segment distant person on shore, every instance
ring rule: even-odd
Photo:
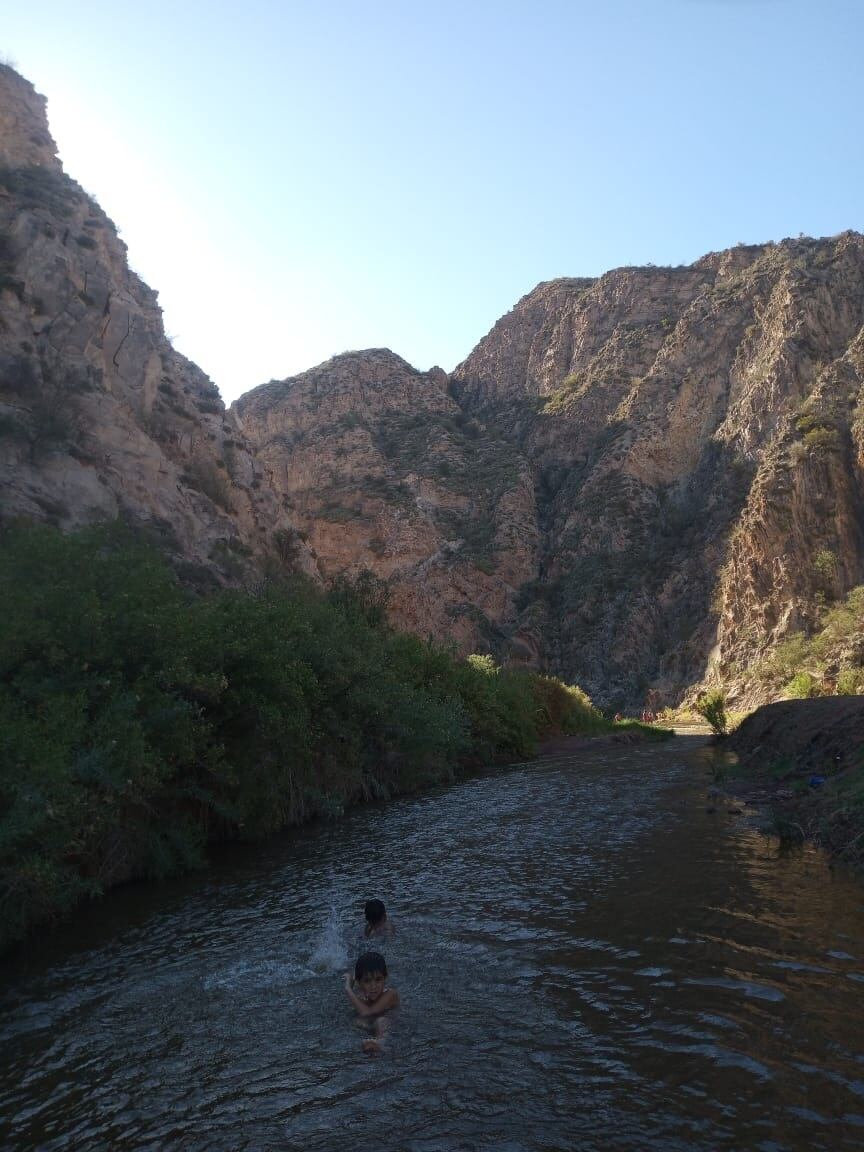
[[[393,926],[388,918],[385,906],[381,900],[373,899],[366,902],[364,908],[365,921],[364,934],[365,938],[387,938],[393,934]]]
[[[397,990],[386,986],[388,973],[385,958],[378,952],[367,952],[359,957],[355,965],[354,978],[349,972],[345,972],[345,989],[361,1020],[370,1024],[372,1034],[362,1042],[362,1051],[372,1054],[381,1052],[387,1025],[383,1015],[399,1005],[400,999]]]

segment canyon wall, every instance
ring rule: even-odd
[[[324,581],[367,569],[388,583],[391,615],[398,624],[421,635],[451,639],[465,651],[506,648],[511,657],[534,659],[534,650],[520,651],[514,591],[536,575],[539,538],[532,471],[526,458],[500,436],[466,414],[450,394],[448,376],[438,368],[422,374],[386,349],[344,354],[300,376],[253,390],[233,405],[236,418],[306,540]]]
[[[293,530],[268,479],[211,381],[197,367],[175,351],[166,338],[156,294],[129,269],[125,246],[107,215],[63,170],[48,132],[43,99],[10,68],[0,65],[0,511],[4,517],[44,518],[66,528],[101,519],[122,517],[148,527],[180,557],[221,583],[252,571],[253,561],[279,553],[275,543]]]
[[[343,354],[298,376],[260,386],[226,410],[213,383],[166,340],[156,295],[127,266],[125,247],[104,212],[62,170],[47,128],[43,99],[13,70],[0,65],[0,516],[45,519],[65,527],[122,516],[163,539],[187,576],[219,583],[256,581],[262,572],[303,572],[323,584],[368,570],[388,584],[393,623],[434,639],[553,672],[579,683],[603,704],[673,703],[711,682],[740,693],[743,673],[793,630],[814,625],[822,608],[864,580],[864,237],[851,232],[825,240],[798,239],[713,253],[684,268],[621,268],[596,279],[563,279],[541,284],[516,304],[454,372],[419,372],[386,348]]]
[[[800,239],[712,254],[685,268],[620,268],[592,282],[567,280],[540,285],[503,318],[455,372],[451,388],[468,413],[509,434],[533,465],[542,533],[537,586],[522,596],[545,608],[541,630],[546,660],[606,699],[652,691],[665,701],[679,698],[684,685],[720,681],[733,689],[742,672],[791,630],[811,624],[822,603],[841,596],[864,577],[861,453],[864,238],[852,232],[827,240]]]

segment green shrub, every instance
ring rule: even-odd
[[[813,559],[813,569],[820,587],[826,594],[832,590],[839,566],[837,557],[832,551],[826,548],[819,549]]]
[[[694,705],[695,711],[705,719],[715,734],[720,736],[725,735],[727,728],[727,721],[725,707],[726,703],[724,693],[718,689],[714,689],[700,694]]]
[[[537,720],[541,736],[564,733],[592,732],[606,730],[608,726],[600,711],[594,707],[586,693],[576,686],[566,684],[557,678],[549,676],[535,676],[534,681]]]
[[[797,673],[784,687],[784,695],[791,699],[805,699],[819,695],[818,685],[816,680],[812,674],[803,670]]]
[[[833,579],[836,574],[838,567],[837,557],[831,550],[823,548],[817,551],[813,560],[813,565],[814,569],[819,576],[824,579],[829,580]]]
[[[832,607],[825,615],[822,622],[822,631],[812,639],[812,649],[815,655],[821,658],[830,657],[835,650],[854,638],[864,630],[864,586],[858,586],[850,591],[845,601]]]
[[[117,538],[90,532],[69,540],[44,527],[6,530],[0,551],[0,595],[7,609],[0,623],[0,903],[2,930],[13,937],[43,909],[61,910],[77,899],[131,873],[160,874],[173,868],[164,817],[177,832],[190,831],[181,853],[185,865],[198,856],[203,838],[177,778],[185,777],[184,788],[199,785],[199,804],[208,803],[208,781],[225,767],[192,701],[184,698],[163,674],[183,625],[183,600],[165,564],[141,548],[117,545]]]
[[[318,814],[330,815],[363,798],[389,796],[453,777],[462,767],[529,756],[542,736],[558,731],[596,731],[604,724],[583,693],[554,679],[497,667],[488,655],[459,660],[451,651],[393,631],[386,624],[386,586],[368,574],[340,582],[325,596],[300,577],[250,593],[226,590],[197,596],[180,586],[163,556],[115,525],[64,536],[45,526],[7,526],[0,539],[0,840],[0,947],[107,886],[133,876],[161,876],[201,864],[208,839],[260,836]]]
[[[301,542],[298,533],[292,529],[278,529],[272,534],[271,543],[279,560],[286,568],[291,569],[299,562],[301,551]]]
[[[207,497],[214,504],[229,512],[233,510],[230,484],[219,472],[215,464],[208,457],[197,455],[187,461],[181,480]]]
[[[790,634],[788,638],[776,647],[771,656],[761,662],[756,673],[762,679],[768,681],[775,680],[786,681],[798,671],[802,663],[808,658],[810,647],[807,637],[800,632]]]
[[[836,689],[837,695],[864,695],[864,668],[852,666],[848,666],[841,669],[837,678]]]
[[[809,455],[807,448],[803,441],[799,440],[794,440],[789,447],[789,457],[790,461],[793,465],[797,466],[807,460]]]
[[[804,443],[809,451],[830,451],[838,449],[840,445],[840,439],[838,431],[834,428],[822,425],[817,425],[804,434]]]

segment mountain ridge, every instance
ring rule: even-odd
[[[864,237],[850,230],[822,240],[800,238],[709,253],[687,266],[614,269],[598,277],[561,277],[540,283],[518,300],[453,372],[417,370],[390,348],[345,352],[293,377],[260,385],[226,408],[206,374],[175,351],[165,336],[157,295],[129,270],[124,245],[104,212],[63,171],[47,128],[44,101],[18,73],[0,65],[0,516],[48,519],[64,528],[121,515],[161,533],[180,562],[217,583],[253,581],[261,571],[301,571],[323,584],[367,569],[389,584],[392,621],[417,633],[563,675],[606,704],[674,703],[719,682],[742,701],[759,702],[746,673],[797,628],[814,628],[821,610],[864,579]]]

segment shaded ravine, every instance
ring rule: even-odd
[[[160,890],[120,891],[47,943],[40,962],[6,964],[1,1008],[0,1147],[7,1149],[349,1149],[366,1142],[393,1152],[583,1149],[853,1149],[864,1143],[864,887],[808,850],[782,858],[745,815],[706,811],[707,763],[703,741],[685,736],[667,745],[578,747],[423,797],[355,811],[337,823],[308,827],[220,861],[205,875]],[[383,1057],[364,1057],[338,973],[358,948],[361,901],[371,894],[385,898],[398,930],[385,949],[401,1000]]]

